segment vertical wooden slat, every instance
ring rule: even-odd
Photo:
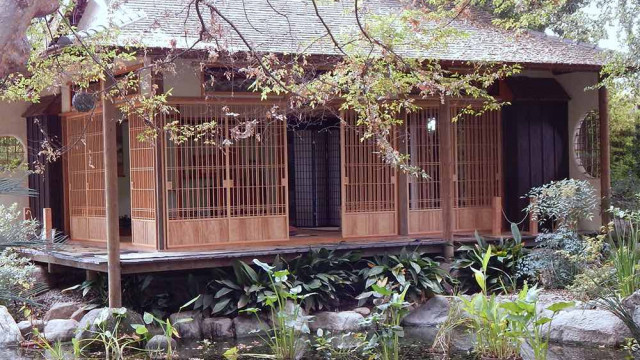
[[[454,221],[453,217],[454,199],[454,184],[453,161],[452,157],[453,153],[453,146],[452,141],[453,137],[450,107],[448,98],[445,98],[444,103],[440,105],[439,114],[439,124],[441,129],[440,140],[440,162],[441,176],[442,222],[443,238],[448,241],[448,246],[446,246],[443,252],[446,260],[450,261],[454,255],[453,233]]]
[[[607,225],[610,220],[610,214],[608,213],[611,203],[611,193],[610,148],[609,112],[608,97],[608,90],[604,85],[599,87],[598,92],[598,104],[600,127],[600,175],[601,199],[601,217],[602,225]]]

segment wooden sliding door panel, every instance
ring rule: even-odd
[[[455,230],[459,231],[492,230],[492,204],[494,197],[501,196],[502,190],[501,145],[501,136],[500,115],[499,111],[487,111],[479,115],[462,114],[463,106],[454,106],[451,110],[452,115],[461,114],[454,124],[452,133],[454,149],[454,177],[455,181],[454,192],[454,211],[456,215]]]
[[[343,115],[344,121],[341,126],[343,169],[342,183],[343,195],[343,218],[342,229],[344,237],[359,237],[397,235],[397,215],[395,169],[384,162],[381,157],[378,147],[371,139],[362,140],[362,129],[358,127],[355,113],[348,111]],[[393,136],[389,136],[393,142]]]
[[[407,114],[408,151],[411,165],[418,167],[426,173],[427,177],[409,176],[408,180],[409,234],[420,234],[437,233],[442,231],[441,188],[441,174],[440,153],[441,149],[440,138],[440,121],[448,121],[448,119],[440,119],[438,107],[425,107],[414,112]]]
[[[151,247],[156,247],[157,242],[156,235],[156,189],[155,148],[152,140],[145,138],[144,133],[147,129],[143,119],[138,114],[133,114],[128,118],[129,134],[129,146],[131,206],[132,232],[132,243],[137,245]]]
[[[168,230],[167,247],[171,248],[234,242],[250,242],[268,240],[283,240],[288,239],[286,152],[286,128],[283,120],[269,120],[271,106],[261,105],[223,105],[202,103],[198,104],[176,104],[179,113],[166,116],[165,122],[175,122],[184,126],[193,126],[206,123],[211,125],[211,130],[198,139],[192,137],[184,141],[167,138],[166,157],[166,183],[168,217]]]
[[[67,154],[69,190],[69,205],[71,228],[71,238],[77,240],[106,241],[106,219],[103,146],[102,125],[102,118],[100,112],[88,114],[73,114],[65,117],[67,138],[69,149]]]

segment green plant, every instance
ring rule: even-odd
[[[128,308],[137,312],[142,313],[148,311],[158,318],[165,318],[168,312],[170,296],[167,291],[159,292],[154,292],[151,285],[155,279],[153,275],[131,275],[123,278],[123,305]]]
[[[132,324],[132,327],[135,329],[136,333],[147,341],[151,339],[152,335],[149,331],[147,327],[155,323],[162,329],[164,336],[168,339],[172,339],[173,337],[180,338],[177,328],[175,326],[181,323],[192,321],[190,318],[183,318],[176,321],[176,323],[171,323],[170,319],[163,320],[155,316],[151,313],[145,312],[143,316],[144,324]],[[174,350],[172,347],[171,341],[168,341],[165,356],[167,359],[173,358]]]
[[[317,354],[326,359],[339,359],[368,358],[372,355],[372,351],[367,340],[367,335],[364,333],[343,333],[336,335],[331,334],[330,332],[318,329],[314,338],[314,342],[313,346]]]
[[[493,292],[510,288],[515,288],[517,266],[522,257],[526,254],[526,250],[522,241],[522,237],[517,225],[511,223],[512,238],[505,239],[501,238],[497,243],[491,245],[495,255],[491,259],[487,269],[487,284],[489,292]],[[486,253],[489,245],[476,231],[475,236],[477,243],[473,246],[464,245],[458,248],[459,254],[453,263],[451,267],[460,283],[463,289],[477,289],[477,285],[473,280],[474,276],[471,268],[481,268],[484,254]]]
[[[105,307],[94,321],[97,330],[86,329],[91,333],[90,339],[76,340],[74,347],[74,352],[76,356],[82,356],[85,350],[91,346],[98,345],[102,347],[105,359],[112,359],[119,360],[124,359],[127,351],[142,350],[135,346],[143,339],[135,334],[128,334],[122,330],[121,322],[127,317],[127,308],[106,309]]]
[[[441,268],[439,263],[422,253],[415,251],[408,251],[403,248],[398,255],[385,255],[366,260],[366,267],[359,271],[359,275],[364,283],[364,291],[356,297],[362,305],[373,298],[376,293],[372,286],[383,280],[387,281],[387,286],[393,291],[398,291],[405,288],[409,289],[406,295],[408,301],[420,302],[434,294],[440,294],[444,292],[444,283],[450,280],[449,274]]]
[[[579,274],[575,276],[573,283],[567,287],[567,288],[575,299],[583,301],[586,301],[598,299],[607,288],[615,287],[617,281],[615,268],[609,263],[605,263],[598,267],[589,267]]]
[[[300,303],[308,295],[301,295],[301,286],[290,287],[289,278],[290,272],[286,269],[278,270],[274,267],[255,259],[252,261],[266,273],[270,281],[270,291],[265,293],[264,307],[269,309],[271,322],[270,335],[263,339],[270,348],[276,359],[287,360],[297,359],[307,342],[301,335],[310,333],[307,322],[310,317],[303,314]],[[256,308],[243,309],[242,312],[254,314],[262,327],[264,323],[259,315],[260,309]]]
[[[15,251],[11,249],[6,249],[0,252],[0,303],[17,300],[22,301],[28,300],[32,291],[37,285],[34,278],[35,266],[31,263],[29,259],[22,257]]]
[[[432,351],[442,353],[446,355],[450,353],[453,332],[459,328],[465,326],[468,320],[459,301],[451,301],[450,304],[445,321],[438,326],[438,330],[434,339],[431,349]]]
[[[33,329],[32,340],[36,346],[44,351],[43,358],[51,358],[55,360],[62,360],[66,358],[64,350],[60,341],[53,343],[49,342],[39,331],[35,326]]]
[[[203,310],[210,309],[213,314],[229,315],[248,308],[255,308],[264,305],[270,292],[272,286],[268,274],[256,272],[252,267],[242,261],[237,261],[232,265],[233,275],[223,269],[214,270],[213,275],[214,279],[209,281],[207,285],[207,290],[200,293],[197,300],[193,304],[195,310]],[[273,264],[274,269],[280,269],[284,268],[284,264],[280,258],[276,257]]]
[[[410,285],[406,284],[399,289],[388,282],[388,279],[385,278],[372,285],[375,308],[375,311],[368,317],[367,322],[375,326],[376,329],[369,341],[369,348],[378,348],[377,352],[381,360],[400,360],[400,355],[399,351],[400,347],[399,341],[404,336],[404,331],[401,325],[402,318],[408,313],[410,304],[405,299],[409,289]]]
[[[532,188],[526,196],[536,199],[527,206],[526,211],[539,221],[544,221],[548,220],[554,223],[558,230],[562,228],[576,232],[579,220],[585,219],[589,220],[592,219],[598,203],[593,186],[586,180],[565,179],[558,181],[553,181],[539,187]]]
[[[75,291],[81,291],[82,297],[88,299],[92,307],[104,307],[108,306],[108,291],[107,276],[101,273],[99,273],[94,279],[86,280],[81,283],[62,290],[62,292]]]
[[[353,264],[357,263],[361,257],[359,253],[348,252],[343,254],[338,254],[325,248],[312,249],[304,255],[298,256],[289,263],[289,268],[294,279],[292,283],[293,288],[300,285],[302,289],[301,295],[309,295],[302,300],[302,305],[306,311],[322,310],[327,307],[336,307],[340,305],[341,294],[353,292],[353,284],[357,282],[358,277],[353,270]]]
[[[640,224],[640,214],[631,212],[631,213],[613,209],[614,213],[618,221],[614,221],[614,229],[610,232],[609,243],[611,247],[610,254],[611,262],[616,271],[616,275],[619,293],[623,297],[629,296],[640,288],[640,246],[638,243],[640,240],[640,230],[637,225]]]

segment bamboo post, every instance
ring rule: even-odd
[[[106,229],[108,264],[108,285],[109,307],[114,308],[121,307],[121,279],[120,256],[119,231],[119,219],[117,177],[117,154],[116,131],[117,107],[107,98],[106,93],[114,84],[113,80],[110,76],[106,76],[106,80],[101,82],[102,90],[102,102],[103,112],[102,116],[103,132],[104,162],[105,190],[106,214]]]
[[[24,209],[23,207],[23,216],[25,221],[30,220],[31,220],[32,216],[31,211],[29,207],[25,207]]]
[[[442,223],[443,237],[448,243],[444,250],[444,256],[447,261],[451,261],[454,256],[453,229],[454,215],[454,199],[453,195],[454,181],[452,154],[452,126],[449,102],[446,97],[444,103],[440,105],[439,117],[440,115],[441,133],[440,143],[441,149],[440,153],[441,159],[441,188],[442,210]]]
[[[397,183],[398,215],[398,235],[409,235],[409,207],[408,200],[409,202],[408,189],[408,176],[406,172],[402,171],[397,171]],[[408,153],[408,137],[409,135],[407,125],[408,117],[405,113],[405,120],[400,129],[401,134],[400,139],[399,150],[404,154]]]
[[[610,157],[610,141],[609,124],[608,101],[608,91],[605,86],[601,86],[598,91],[598,105],[600,125],[600,164],[601,174],[600,178],[601,182],[601,215],[602,225],[605,226],[609,223],[610,219],[608,211],[610,206],[611,188]]]
[[[531,211],[529,214],[529,231],[531,235],[537,235],[539,231],[538,226],[539,226],[538,221],[535,214]],[[531,208],[535,208],[536,199],[535,197],[530,197]]]
[[[502,203],[502,198],[498,196],[494,196],[492,200],[492,235],[497,236],[502,235],[502,210],[503,212]]]

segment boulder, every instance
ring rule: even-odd
[[[88,312],[89,310],[85,307],[83,306],[74,312],[74,313],[68,318],[73,319],[79,322]]]
[[[13,318],[8,311],[6,307],[0,305],[0,348],[18,345],[23,339],[20,329]]]
[[[33,329],[36,328],[39,332],[43,332],[44,330],[44,321],[42,320],[35,319],[33,320],[25,320],[18,323],[17,324],[20,330],[22,335],[25,337],[33,333]]]
[[[149,355],[153,359],[162,359],[166,357],[165,355],[169,352],[169,345],[173,353],[177,347],[177,343],[175,339],[166,337],[165,335],[155,335],[146,343],[145,349]]]
[[[76,320],[70,319],[54,319],[47,322],[44,329],[44,336],[48,341],[52,343],[61,342],[67,342],[71,340],[74,336],[79,324]]]
[[[332,332],[342,331],[345,332],[352,332],[361,330],[364,326],[364,317],[360,314],[354,311],[345,311],[341,312],[320,312],[315,314],[314,321],[310,323],[311,331],[315,332],[319,329],[326,330]]]
[[[403,325],[409,327],[433,327],[442,324],[447,318],[450,305],[448,299],[442,296],[434,296],[426,302],[409,312],[404,318],[402,322]]]
[[[175,313],[170,315],[170,320],[171,322],[177,330],[179,335],[183,339],[192,339],[199,340],[203,338],[202,329],[202,322],[203,318],[201,312],[191,311],[187,311],[183,312]]]
[[[361,316],[366,317],[370,315],[372,310],[366,307],[359,307],[352,310],[357,313],[363,315]]]
[[[135,331],[131,325],[138,324],[144,324],[143,320],[141,315],[131,310],[124,308],[116,308],[112,309],[106,308],[98,308],[92,310],[85,314],[79,323],[75,336],[76,339],[81,340],[91,339],[95,337],[95,333],[104,330],[113,331],[118,325],[118,332],[121,334],[133,334]]]
[[[213,339],[233,337],[234,336],[233,327],[233,322],[230,318],[218,317],[211,318],[207,318],[202,321],[202,334],[204,338]]]
[[[265,334],[268,330],[267,326],[265,321],[261,321],[254,315],[249,316],[241,315],[233,319],[233,324],[235,331],[235,335],[238,339],[242,338],[253,337],[257,336],[261,334]]]
[[[550,334],[550,341],[565,344],[575,344],[583,346],[615,346],[624,342],[626,338],[631,337],[631,333],[623,322],[606,310],[588,310],[574,309],[560,312],[555,316],[551,324]]]
[[[622,300],[622,305],[628,310],[633,312],[635,309],[640,307],[640,290],[638,290],[634,292],[634,293],[627,297]]]
[[[54,303],[46,313],[43,319],[45,323],[51,320],[58,319],[70,319],[73,314],[80,309],[85,306],[82,304],[71,302],[66,302],[62,303]]]

